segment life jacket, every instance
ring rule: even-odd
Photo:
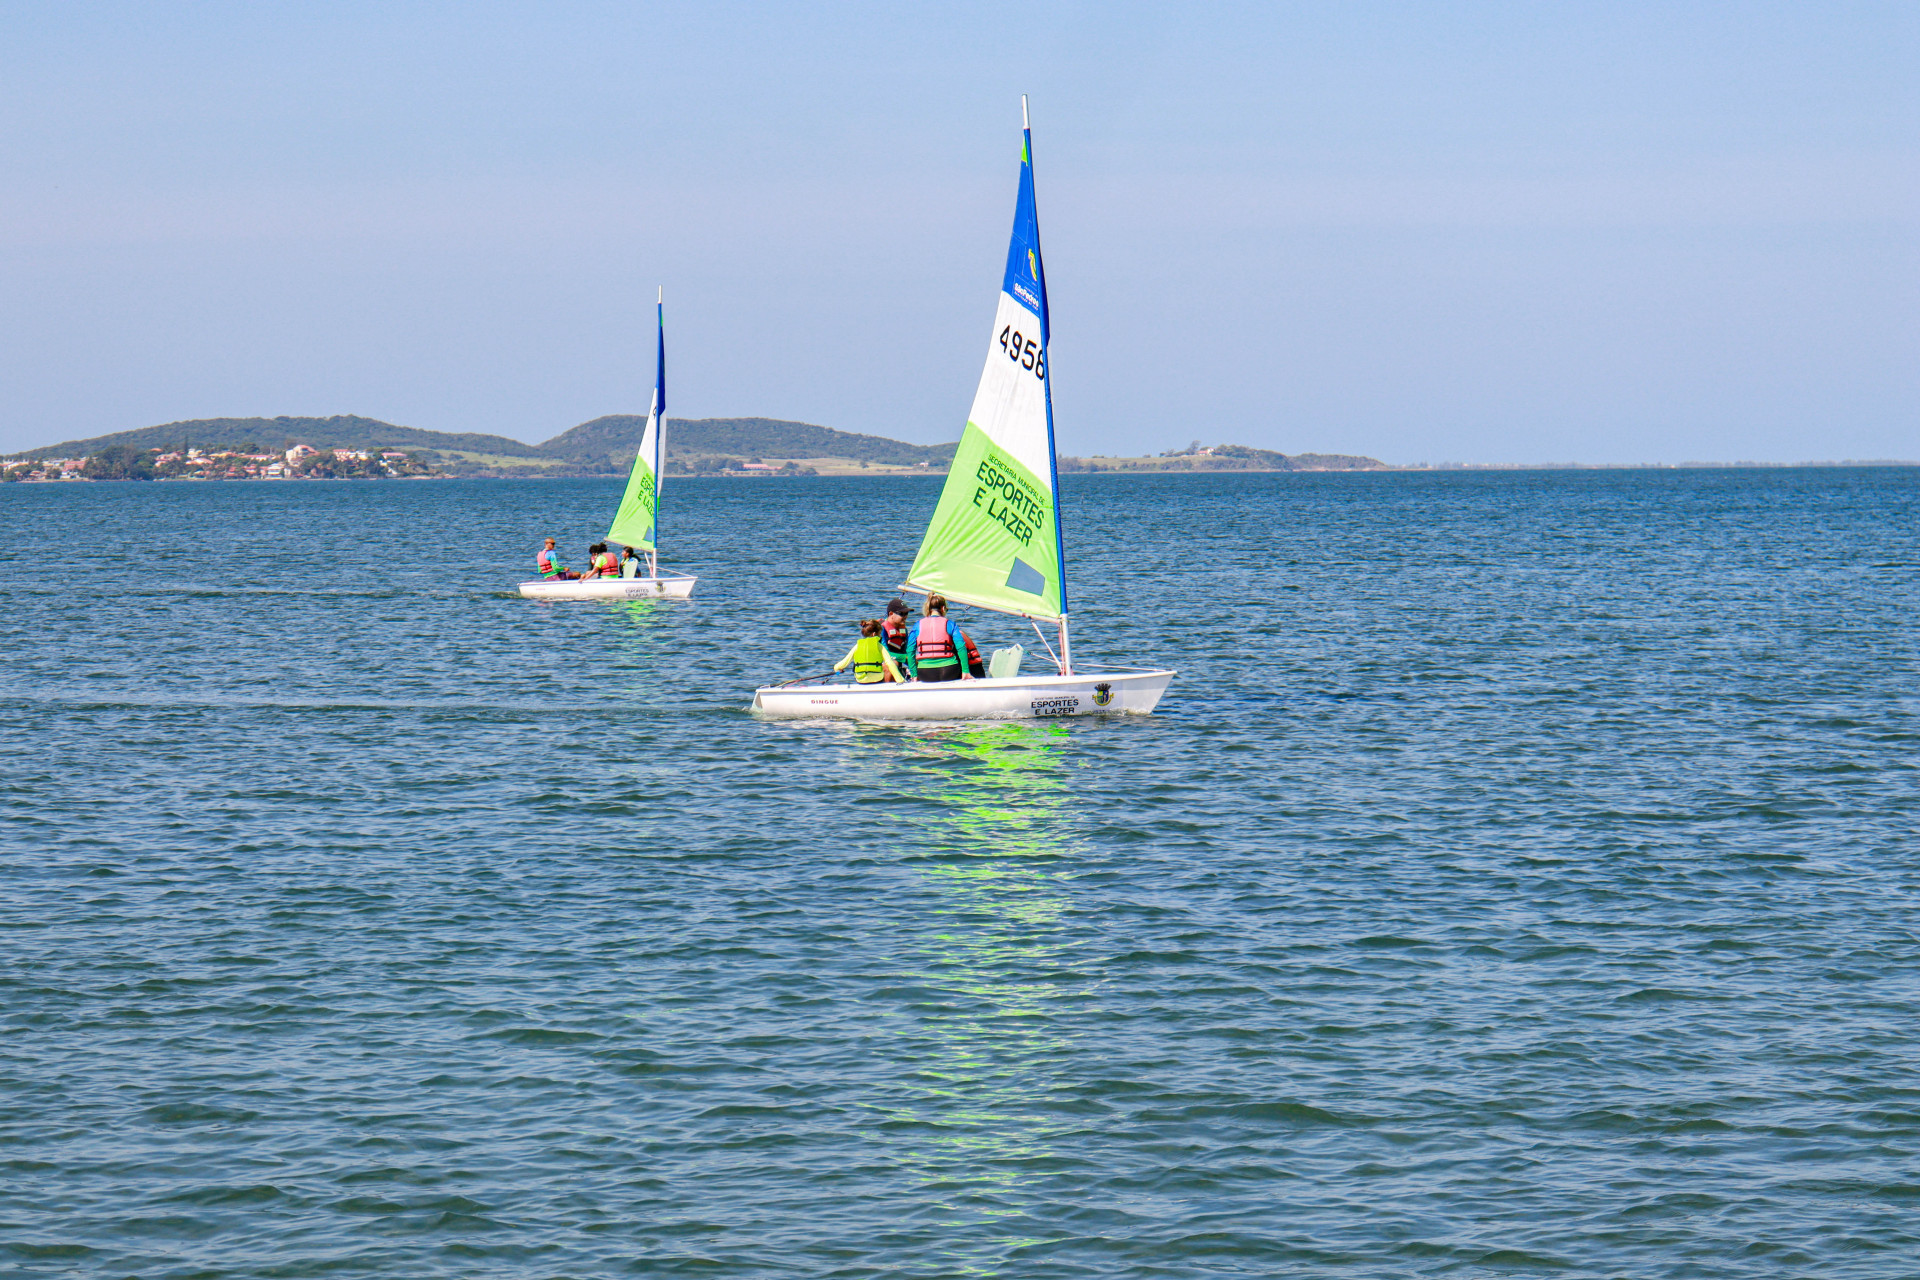
[[[918,625],[915,648],[916,661],[921,665],[944,666],[959,660],[951,637],[948,633],[948,619],[937,615],[923,618]]]
[[[645,563],[638,557],[632,557],[627,559],[622,563],[621,574],[623,578],[631,579],[640,577]]]
[[[909,642],[909,630],[905,624],[895,628],[883,622],[881,636],[887,648],[896,656],[905,657]]]
[[[603,577],[617,576],[619,571],[619,560],[610,552],[604,552],[594,555],[593,560],[593,565],[596,571]]]
[[[853,654],[852,668],[856,681],[863,684],[884,682],[887,677],[882,645],[879,636],[864,637],[856,644]]]
[[[559,564],[557,551],[542,549],[537,553],[536,560],[537,568],[543,577],[552,578],[558,576],[562,570]]]

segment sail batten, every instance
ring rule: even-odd
[[[975,606],[1035,619],[1058,620],[1065,616],[1064,553],[1060,531],[1047,354],[1050,326],[1034,190],[1030,131],[1023,130],[1019,189],[1004,276],[982,375],[943,491],[908,578],[913,589],[939,593]]]

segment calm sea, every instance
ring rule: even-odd
[[[1920,1252],[1920,469],[1067,478],[1077,650],[1182,669],[1157,716],[1137,720],[954,727],[759,723],[744,711],[756,682],[827,668],[899,583],[936,496],[935,480],[690,481],[668,489],[667,559],[703,575],[691,604],[539,605],[512,594],[548,531],[578,560],[615,505],[614,481],[4,486],[0,498],[0,1274],[168,1277],[1410,1276],[1914,1277]],[[1008,619],[961,617],[985,648],[1022,638]]]

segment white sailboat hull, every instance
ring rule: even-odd
[[[1098,671],[1065,676],[1022,676],[929,683],[825,684],[765,687],[757,690],[750,710],[769,718],[849,718],[879,720],[998,720],[1151,714],[1176,672],[1171,670],[1144,671]]]
[[[669,574],[656,577],[606,578],[579,580],[539,580],[520,583],[519,591],[524,598],[547,600],[626,600],[664,598],[688,599],[698,577],[688,574]]]

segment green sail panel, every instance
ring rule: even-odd
[[[942,594],[958,602],[1037,619],[1056,620],[1061,616],[1061,582],[1054,496],[1049,481],[993,441],[984,429],[970,421],[962,436],[944,489],[906,585],[912,589]]]
[[[658,414],[651,414],[621,502],[607,537],[608,541],[646,551],[656,550],[657,514],[659,491],[659,479],[652,464],[657,452]]]

